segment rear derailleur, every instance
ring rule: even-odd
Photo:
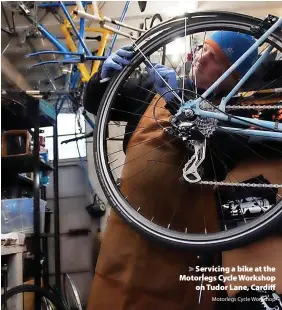
[[[167,133],[182,140],[188,149],[193,152],[193,154],[185,165],[183,169],[183,177],[187,182],[192,183],[196,183],[201,181],[201,176],[202,172],[200,166],[205,159],[206,149],[206,136],[202,133],[194,122],[197,118],[192,110],[188,109],[179,112],[170,118],[171,128],[165,130]]]

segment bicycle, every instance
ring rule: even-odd
[[[188,35],[192,38],[202,32],[204,39],[207,32],[225,29],[242,32],[254,35],[258,40],[257,46],[264,42],[270,43],[277,51],[281,52],[281,35],[279,29],[282,20],[269,15],[264,21],[242,15],[222,12],[202,12],[176,17],[165,21],[144,33],[136,42],[129,36],[136,51],[132,67],[124,70],[110,85],[108,89],[109,95],[104,97],[96,132],[96,138],[95,159],[100,181],[109,200],[117,211],[132,225],[149,236],[154,236],[159,240],[174,245],[188,247],[195,249],[221,249],[236,246],[245,243],[247,239],[253,236],[259,237],[279,221],[281,212],[279,211],[280,203],[278,199],[276,206],[259,218],[239,228],[210,237],[206,236],[200,237],[185,233],[183,237],[181,233],[171,236],[172,232],[166,229],[160,229],[149,220],[144,219],[138,212],[138,208],[134,210],[115,186],[106,156],[106,148],[104,142],[107,138],[104,130],[100,126],[106,127],[108,112],[114,104],[114,98],[119,88],[127,79],[134,69],[143,63],[150,67],[151,63],[149,55],[168,44],[177,37],[183,37]],[[241,97],[246,95],[239,94],[239,89],[244,83],[271,53],[271,46],[267,46],[258,61],[249,72],[218,106],[211,104],[207,99],[210,94],[227,75],[235,68],[236,64],[227,71],[223,77],[201,96],[197,95],[197,89],[195,89],[194,100],[183,103],[183,99],[178,96],[175,91],[180,91],[184,95],[185,89],[172,90],[168,89],[182,105],[177,114],[188,114],[198,117],[204,117],[214,120],[224,120],[228,122],[237,123],[242,126],[247,125],[247,130],[234,127],[220,127],[223,132],[229,131],[229,134],[236,134],[239,138],[243,135],[257,137],[262,135],[266,138],[281,139],[281,125],[270,121],[263,121],[257,118],[245,118],[232,116],[224,109],[251,109],[262,111],[268,109],[280,109],[279,105],[269,106],[251,106],[253,100],[250,96],[241,100],[250,105],[242,107],[233,107],[226,105],[237,92]],[[191,183],[218,187],[227,185],[216,181],[200,181],[199,164],[204,161],[204,151],[206,147],[203,143],[195,147],[195,143],[189,147],[197,149],[193,160],[186,163],[186,170],[183,176],[186,181]],[[275,104],[280,100],[279,92],[262,98],[256,98],[261,104],[265,101],[269,104]],[[76,14],[85,18],[90,18],[97,20],[97,16],[90,16],[85,12],[78,10]],[[218,126],[214,124],[209,124],[213,133]],[[189,48],[193,55],[196,49],[193,45]],[[274,88],[278,81],[273,80],[270,84]],[[258,90],[255,95],[261,96],[262,91]],[[174,131],[178,131],[178,125],[174,124]],[[260,130],[255,130],[249,126],[259,127]],[[200,108],[204,103],[208,107],[204,109]],[[280,188],[280,183],[272,188]],[[170,60],[166,55],[166,60],[171,64]],[[262,130],[265,126],[269,131]],[[76,76],[73,81],[78,81]],[[199,165],[194,167],[197,161]],[[236,238],[232,235],[237,233]],[[247,220],[242,216],[243,221]],[[280,197],[280,193],[275,196]],[[75,61],[80,62],[79,58]],[[274,124],[277,128],[273,129]]]
[[[243,182],[233,177],[233,181],[215,178],[211,180],[202,179],[201,163],[210,155],[212,163],[215,158],[206,151],[211,149],[209,143],[212,137],[220,133],[226,135],[231,142],[246,137],[253,139],[259,139],[258,144],[264,146],[265,140],[272,141],[275,145],[265,146],[281,158],[281,150],[276,146],[282,142],[282,125],[279,117],[271,120],[260,119],[260,112],[281,110],[281,75],[271,81],[266,82],[263,87],[254,90],[252,86],[243,88],[246,82],[270,55],[274,51],[279,56],[282,50],[282,19],[270,15],[264,20],[240,14],[224,12],[198,12],[175,17],[160,24],[147,32],[135,42],[131,40],[135,53],[131,65],[123,69],[121,73],[114,79],[110,83],[100,105],[94,135],[94,152],[95,166],[100,183],[108,200],[112,206],[129,225],[147,237],[172,246],[181,247],[196,251],[225,250],[246,244],[267,234],[273,227],[278,226],[282,218],[281,184],[272,184],[261,180],[256,176],[252,182]],[[208,34],[216,30],[226,30],[250,34],[256,38],[257,42],[211,86],[203,94],[199,95],[195,84],[194,92],[188,92],[184,86],[173,90],[167,85],[167,93],[171,92],[174,96],[174,102],[177,106],[176,113],[172,115],[170,120],[166,122],[166,127],[161,124],[163,120],[157,120],[156,111],[162,109],[158,106],[159,98],[154,105],[154,118],[162,131],[170,140],[160,145],[171,145],[173,140],[181,141],[193,154],[176,168],[182,173],[182,181],[201,189],[205,186],[211,186],[218,190],[223,187],[242,188],[249,193],[252,188],[258,188],[269,189],[275,198],[275,202],[265,208],[260,208],[262,214],[255,218],[245,216],[239,206],[240,220],[243,224],[227,230],[223,206],[220,222],[222,230],[210,232],[205,228],[199,233],[189,232],[185,226],[178,230],[172,230],[170,221],[179,210],[172,210],[171,214],[166,225],[159,225],[153,214],[142,214],[142,205],[131,202],[129,194],[125,194],[118,188],[112,171],[126,167],[130,162],[125,161],[119,166],[114,165],[118,160],[117,154],[124,151],[110,152],[107,141],[111,138],[108,134],[108,130],[112,125],[109,114],[114,110],[124,113],[129,112],[115,107],[115,98],[136,68],[141,66],[153,68],[150,58],[159,48],[169,44],[176,38],[185,38],[185,52],[187,56],[187,35],[191,39],[189,50],[193,55],[196,48],[193,42],[196,36],[204,42]],[[213,97],[212,93],[219,85],[253,50],[261,46],[261,54],[250,70],[224,98],[220,98],[219,105],[212,104]],[[137,172],[128,178],[128,182],[138,178],[142,181],[140,175],[150,172],[153,165],[162,159],[154,159],[152,164]],[[243,117],[237,114],[243,110],[255,111],[256,116]],[[221,161],[227,175],[232,173],[222,159]],[[245,140],[244,147],[250,152],[256,152],[249,145]],[[257,200],[249,194],[251,203],[260,207]],[[193,129],[200,135],[193,136]],[[149,140],[138,143],[150,144]],[[219,124],[223,121],[228,124],[224,126]],[[149,106],[151,102],[142,102]],[[139,157],[146,157],[147,152]],[[139,160],[138,156],[131,162]],[[265,95],[265,90],[271,94]],[[252,96],[245,96],[251,92]],[[231,156],[228,161],[233,161]],[[235,115],[228,112],[233,111]]]

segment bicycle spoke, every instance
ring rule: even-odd
[[[197,75],[193,73],[193,69],[195,57],[194,48],[194,41],[193,43],[194,38],[193,35],[191,35],[189,36],[190,42],[190,49],[192,52],[192,62],[191,66],[192,70],[192,74],[193,74],[195,83],[194,82],[195,86],[195,91],[196,95],[198,95],[197,84]],[[192,45],[191,43],[192,41]]]
[[[171,87],[166,81],[159,73],[154,67],[154,66],[141,50],[135,43],[132,39],[131,39],[133,46],[139,50],[139,51],[142,55],[146,61],[146,65],[149,65],[155,72],[163,82],[166,86],[169,91],[171,91],[174,96],[179,100],[182,105],[183,103],[181,99],[178,95]]]
[[[186,62],[183,62],[183,71],[184,73],[182,85],[183,90],[182,91],[182,102],[184,102],[184,93],[185,85],[186,69]],[[186,17],[185,19],[184,25],[185,29],[185,33],[184,37],[185,43],[185,53],[184,57],[188,58],[187,57],[187,32]]]
[[[181,204],[177,204],[177,207],[175,207],[172,215],[169,221],[168,225],[170,228],[173,219],[176,213],[179,209],[179,205]],[[177,180],[178,176],[179,171],[180,173],[181,168],[185,162],[185,159],[183,159],[177,169],[176,176],[176,178],[172,181]]]
[[[139,85],[135,85],[139,88],[145,90],[155,95],[159,94],[158,93],[151,90],[145,88]],[[140,74],[144,77],[146,76],[141,72]],[[146,79],[149,81],[147,78]]]
[[[211,150],[210,143],[208,140],[208,145],[209,153],[211,160],[213,170],[214,174],[214,178],[217,179],[216,176],[216,170],[214,164],[212,155]],[[221,208],[222,212],[222,217],[224,225],[224,230],[227,230],[227,227],[225,221],[225,217],[222,209]],[[220,195],[218,191],[217,192],[217,193],[220,205],[222,206],[222,203]]]
[[[123,164],[112,169],[110,170],[112,171],[123,166],[124,166],[129,163],[148,154],[152,152],[156,149],[158,149],[163,146],[163,145],[168,144],[176,140],[178,138],[174,138],[170,140],[166,142],[165,142],[159,146],[152,150],[142,155],[130,160],[127,162],[126,162]]]
[[[127,147],[127,149],[130,149],[131,148],[142,144],[153,140],[158,138],[160,137],[156,137],[149,139],[141,142],[137,144]],[[123,152],[123,149],[116,151],[107,155],[108,156],[121,152]],[[161,128],[157,130],[162,130]]]
[[[140,116],[143,117],[141,116],[151,119],[155,119],[152,117],[150,117],[145,115],[143,116],[143,114],[136,113],[127,111],[114,108],[111,108],[111,110],[116,110],[114,111],[122,112],[128,114],[139,116]]]
[[[168,102],[175,104],[176,108],[178,109],[181,105],[175,101],[175,98],[172,99]],[[140,74],[149,82],[151,83],[151,81],[141,72]],[[160,94],[153,92],[152,92],[153,94],[158,95]],[[138,87],[142,88],[141,86],[138,85]],[[144,88],[142,89],[146,90],[148,90]]]
[[[237,165],[240,163],[236,161],[235,162],[234,158],[232,158],[227,154],[226,153],[221,151],[221,155],[222,154],[227,157]],[[254,179],[256,179],[260,184],[264,184],[263,183],[261,180],[260,181],[258,177],[254,177]],[[248,167],[246,167],[248,171],[252,174],[253,174],[253,171]],[[278,196],[276,197],[282,198],[282,197],[279,193],[275,194]],[[273,192],[274,192],[276,191],[272,188],[269,189]],[[244,185],[243,188],[245,188]]]
[[[252,96],[256,95],[256,94],[265,89],[267,88],[265,87],[267,87],[276,81],[282,78],[280,77],[282,76],[279,77],[272,81],[268,83],[268,84],[261,88],[251,95]],[[263,81],[263,76],[264,78],[266,74],[273,68],[274,68],[275,64],[275,60],[274,63],[265,73],[261,78]],[[245,96],[241,96],[243,97],[243,100],[239,102],[239,103],[243,102],[249,98]],[[282,56],[277,60],[278,61],[282,59]]]
[[[120,124],[118,125],[114,123],[115,124],[112,124],[108,123],[108,126],[112,126],[123,127],[129,127],[136,128],[136,126],[125,124]],[[141,128],[148,128],[146,127],[138,127]]]
[[[256,103],[255,99],[250,99],[250,97],[252,97],[260,91],[265,89],[266,87],[275,82],[276,82],[276,81],[281,79],[282,82],[282,77],[279,77],[267,84],[268,85],[262,88],[254,94],[251,94],[253,95],[247,97],[243,97],[244,99],[240,101],[239,101],[237,105],[240,105],[245,102],[250,100],[251,102]],[[259,98],[257,99],[261,101],[266,99],[269,98],[276,96],[282,93],[281,91],[279,92],[274,92],[273,94],[269,95],[266,96],[262,98]]]
[[[148,169],[148,168],[151,166],[147,167],[139,171],[133,175],[129,177],[122,179],[125,180],[123,181],[128,180],[138,175]],[[151,160],[155,163],[155,162],[159,162],[155,160],[156,161]],[[148,161],[149,163],[149,160]]]
[[[232,183],[231,178],[231,174],[234,177],[238,184],[239,182],[239,180],[235,177],[237,176],[233,175],[232,171],[229,170],[226,165],[224,161],[222,161],[218,155],[217,154],[217,153],[211,150],[211,152],[215,155],[213,156],[217,157],[222,164],[225,170],[226,174],[227,178],[228,176],[229,183]],[[236,200],[239,201],[240,201],[240,200],[237,195],[236,192],[235,188],[233,187],[231,187],[234,195],[235,195]],[[245,223],[246,221],[246,220],[243,213],[241,214]],[[246,191],[248,191],[244,188],[246,187],[243,187]],[[214,145],[213,145],[213,146],[217,147]],[[224,212],[223,209],[222,212]],[[222,204],[221,207],[222,209]]]
[[[132,133],[140,131],[146,129],[144,128],[139,128],[137,129],[136,129],[133,131],[128,132],[114,136],[108,137],[107,136],[106,140],[110,140],[115,138],[125,136],[129,134],[133,134]]]
[[[156,163],[155,161],[153,164],[149,166],[149,169],[147,166],[146,170],[147,169],[149,170],[145,173],[144,177],[151,171]],[[127,200],[130,195],[136,190],[137,186],[136,186],[135,186],[132,191],[128,194],[124,198]],[[144,182],[144,178],[142,178],[138,181],[140,182],[137,182],[137,185],[140,184],[143,180]],[[164,153],[163,151],[158,159],[161,159],[164,154]],[[137,175],[136,173],[135,176]]]
[[[124,98],[133,99],[131,100],[136,101],[144,103],[149,106],[151,104],[147,102],[142,100],[137,99],[133,97],[127,96],[123,96]],[[166,108],[159,106],[155,106],[161,109],[168,110]]]
[[[264,143],[260,141],[257,141],[254,143],[259,144],[274,151],[279,153],[282,154],[282,151],[279,150],[268,145],[269,144],[264,144]],[[241,142],[241,141],[235,138],[232,133],[230,133],[227,129],[221,128],[223,131],[227,133],[234,139]],[[246,139],[246,136],[243,135],[236,132],[236,133],[233,134],[241,137],[245,139]],[[261,135],[262,136],[257,135],[259,136],[257,137],[266,137]],[[278,141],[281,141],[281,139],[277,138]]]

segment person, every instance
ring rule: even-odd
[[[196,84],[199,93],[206,89],[233,63],[254,43],[254,38],[250,36],[229,31],[225,31],[223,37],[221,32],[215,32],[204,44],[202,49],[196,53],[193,67],[187,79],[184,87],[193,91]],[[159,64],[154,64],[154,69],[147,66],[149,78],[143,74],[136,78],[130,78],[119,92],[119,96],[116,100],[115,105],[116,110],[111,113],[112,120],[126,121],[128,124],[126,128],[124,140],[124,151],[131,136],[133,130],[137,125],[142,115],[145,111],[147,107],[147,102],[151,102],[154,96],[153,90],[161,95],[169,90],[159,76],[166,78],[173,89],[178,85],[182,88],[182,80],[177,81],[177,76],[173,68],[168,68]],[[109,84],[109,78],[115,75],[122,70],[125,66],[129,65],[134,53],[131,45],[125,46],[114,53],[105,61],[100,71],[91,78],[86,87],[84,102],[85,109],[91,113],[97,115],[99,104]],[[239,77],[244,75],[257,57],[259,51],[255,50],[219,87],[217,91],[219,96],[226,90],[231,88],[235,84]],[[164,96],[166,100],[173,98],[173,94],[169,93]],[[233,53],[227,50],[230,46],[234,47]]]
[[[156,123],[153,117],[153,106],[158,101],[156,112],[158,118],[168,123],[171,114],[173,95],[167,91],[167,83],[174,89],[183,82],[178,80],[174,70],[159,64],[153,64],[154,68],[147,66],[148,75],[130,79],[119,91],[120,95],[116,98],[115,109],[111,114],[111,119],[127,122],[123,147],[128,164],[123,167],[121,190],[131,205],[141,207],[141,213],[148,218],[153,215],[157,220],[157,224],[163,225],[171,219],[172,212],[176,211],[170,227],[178,230],[188,226],[188,232],[218,231],[216,203],[212,187],[203,187],[204,195],[201,189],[177,182],[180,174],[179,164],[183,159],[183,152],[188,151],[176,142],[172,142]],[[197,304],[199,293],[195,288],[199,283],[179,281],[179,274],[187,274],[188,267],[203,264],[220,265],[221,253],[212,253],[209,262],[202,262],[202,254],[180,249],[171,249],[145,238],[133,230],[112,210],[104,235],[89,299],[88,310],[100,309],[137,310],[149,309],[179,310],[186,309],[216,309],[211,299],[217,295],[215,291],[203,291],[201,303]],[[214,33],[197,53],[188,77],[185,81],[185,88],[192,90],[197,83],[200,93],[206,89],[253,44],[254,40],[251,36],[226,31]],[[133,53],[131,46],[126,46],[110,56],[105,62],[100,71],[88,82],[85,99],[85,108],[96,115],[102,97],[109,83],[107,79],[112,77],[130,63]],[[254,52],[215,92],[218,97],[233,86],[238,80],[251,66],[258,56],[258,50]],[[237,151],[238,144],[220,138],[212,140],[219,148],[223,148],[234,158],[242,156],[243,150]],[[216,165],[217,179],[223,180],[230,176],[219,160]],[[243,181],[252,176],[235,171],[237,180]],[[226,267],[233,263],[233,256],[224,255],[223,262]],[[212,163],[208,161],[204,168],[205,174],[214,174],[209,169]],[[215,276],[214,272],[207,272],[206,276]],[[206,223],[202,222],[203,212],[206,216]],[[146,173],[137,175],[140,171],[148,169]],[[281,160],[274,167],[281,166]],[[272,174],[267,176],[272,182]],[[257,167],[258,163],[248,164]]]

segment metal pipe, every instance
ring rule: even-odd
[[[93,130],[95,125],[96,124],[94,124],[87,114],[87,113],[84,109],[83,113],[82,113],[85,119],[88,123]]]
[[[55,80],[54,82],[52,76],[47,67],[44,63],[43,65],[44,69],[44,71],[48,79],[54,90],[56,90],[57,89],[55,84]],[[36,51],[36,50],[33,44],[32,44],[30,39],[27,39],[27,42],[33,52]],[[40,62],[42,62],[42,59],[39,53],[37,56]]]
[[[47,237],[43,237],[42,235],[42,249],[45,256],[45,257],[43,265],[43,284],[45,288],[48,288],[49,286],[49,256],[48,245],[48,241]],[[45,212],[45,220],[44,231],[46,234],[50,233],[50,222],[51,212]],[[41,189],[41,195],[42,199],[46,201],[47,197],[46,196],[46,188],[44,185]]]
[[[69,32],[65,24],[62,24],[61,27],[63,33],[64,33],[67,44],[67,45],[72,52],[77,52],[77,49]],[[84,64],[78,64],[78,67],[81,73],[82,79],[83,82],[87,82],[90,78],[90,75],[87,68]]]
[[[130,24],[125,24],[121,22],[114,20],[110,19],[110,22],[121,27],[124,27],[128,29],[140,32],[146,32],[145,30],[129,25]]]
[[[16,32],[15,23],[15,15],[13,11],[12,13],[12,20],[13,30],[14,34]]]
[[[100,17],[99,11],[97,3],[97,1],[92,1],[93,14],[96,16]]]
[[[131,36],[131,35],[121,31],[109,26],[105,25],[103,27],[108,30],[110,30],[116,33],[117,34],[119,34],[125,37],[129,38],[133,40],[137,40],[138,39],[133,36]]]
[[[84,9],[83,5],[81,1],[76,1],[77,10],[78,9],[84,11]]]
[[[58,161],[59,160],[58,153],[58,105],[60,98],[55,102],[55,109],[56,115],[53,130],[53,149],[54,155],[53,164],[54,168],[53,175],[54,183],[53,181],[54,191],[54,235],[55,233],[54,241],[54,245],[55,253],[54,251],[55,261],[55,286],[60,292],[61,288],[61,280],[60,251],[60,223],[59,200],[59,184]],[[39,307],[35,309],[40,309]]]
[[[68,95],[69,93],[69,91],[47,91],[31,90],[27,90],[24,92],[30,95]],[[23,91],[22,93],[24,93]]]
[[[53,2],[51,3],[45,3],[39,4],[38,8],[39,7],[41,8],[52,7],[60,7],[60,2]],[[65,6],[75,6],[76,4],[76,2],[74,1],[70,2],[65,2]],[[91,5],[92,1],[83,1],[83,3],[87,5]]]
[[[113,34],[113,32],[110,32],[102,28],[96,27],[85,27],[85,30],[88,32],[95,32],[104,33],[108,33]]]
[[[111,54],[115,43],[117,38],[117,34],[116,32],[112,40],[106,55],[107,57]],[[123,10],[122,14],[120,18],[120,22],[123,22],[125,18],[127,10],[128,10],[130,3],[130,1],[127,1]],[[117,27],[118,31],[120,28],[121,27]]]
[[[39,30],[57,49],[64,52],[68,52],[68,49],[62,44],[58,41],[56,37],[51,34],[45,27],[39,24],[37,26]]]
[[[75,10],[74,9],[73,14],[77,15],[86,19],[95,21],[100,22],[102,21],[102,18],[98,17],[99,16],[92,15],[88,13],[87,13],[84,11],[79,10]]]
[[[67,55],[79,55],[79,56],[83,54],[81,53],[70,51],[66,52],[58,51],[47,50],[45,51],[41,51],[32,53],[25,55],[25,58],[27,58],[39,55],[50,54]]]
[[[67,64],[80,63],[82,62],[81,58],[68,58],[70,59],[66,59],[59,61],[47,61],[38,63],[31,66],[27,69],[33,69],[31,68],[37,67],[42,65],[55,64]],[[105,60],[106,58],[106,56],[85,56],[84,58],[85,62],[87,60]]]
[[[12,38],[10,39],[9,40],[9,41],[5,48],[4,49],[1,55],[5,55],[4,54],[9,47],[11,43],[13,38]]]
[[[3,28],[1,28],[1,32],[2,31],[9,35],[13,35],[13,33]]]
[[[233,133],[241,135],[245,135],[250,137],[255,136],[255,137],[259,137],[271,140],[282,140],[282,132],[277,132],[260,130],[248,129],[242,129],[230,127],[225,127],[221,126],[217,128],[217,131],[221,131]]]
[[[106,45],[109,34],[109,32],[103,34],[101,42],[100,42],[98,50],[95,56],[102,56],[105,50]],[[98,60],[94,61],[91,72],[91,78],[98,70],[100,65],[100,61],[96,61]]]
[[[10,26],[6,11],[6,9],[4,7],[2,1],[1,4],[2,11],[4,15],[5,20],[10,32],[12,32],[11,26]]]
[[[80,36],[82,39],[83,40],[84,40],[85,30],[85,20],[84,18],[80,18],[80,25],[79,32]],[[79,43],[78,41],[78,51],[79,53],[83,53],[83,46],[80,41]]]
[[[65,14],[73,29],[78,39],[82,45],[84,49],[88,56],[92,55],[90,51],[86,45],[85,44],[82,38],[81,38],[79,33],[70,15],[67,9],[64,5],[63,1],[60,1],[61,6]]]
[[[34,236],[33,234],[34,240],[34,285],[40,287],[41,285],[41,276],[40,253],[41,252],[40,245],[40,193],[39,182],[40,162],[39,151],[40,147],[39,138],[40,116],[40,104],[39,100],[35,99],[29,99],[34,101],[34,140],[33,153],[34,167],[33,172],[34,176],[33,185],[34,205],[33,214]],[[41,305],[41,299],[39,295],[35,294],[34,304],[36,309],[40,309]]]
[[[95,21],[100,22],[107,22],[111,23],[115,25],[120,25],[118,26],[126,28],[128,29],[135,30],[139,32],[146,32],[146,30],[137,28],[132,26],[128,24],[126,24],[120,21],[114,20],[110,18],[105,16],[102,18],[96,16],[85,12],[86,11],[76,10],[73,13],[81,17],[83,17],[86,19]],[[127,1],[127,3],[129,2],[131,1]],[[101,26],[104,27],[104,25]],[[127,8],[125,11],[126,12]]]
[[[67,95],[66,97],[65,95],[61,101],[60,105],[58,109],[58,113],[60,113],[62,107],[67,98]]]
[[[202,110],[200,109],[199,114],[196,110],[195,112],[197,112],[194,114],[209,118],[215,118],[219,120],[240,124],[249,126],[252,125],[269,129],[277,131],[282,131],[282,124],[277,124],[277,126],[276,127],[275,122],[271,121],[267,121],[258,119],[255,118],[251,119],[247,117],[243,117],[237,116],[235,117],[231,115],[228,115],[222,112],[218,111],[219,112],[214,112]]]

